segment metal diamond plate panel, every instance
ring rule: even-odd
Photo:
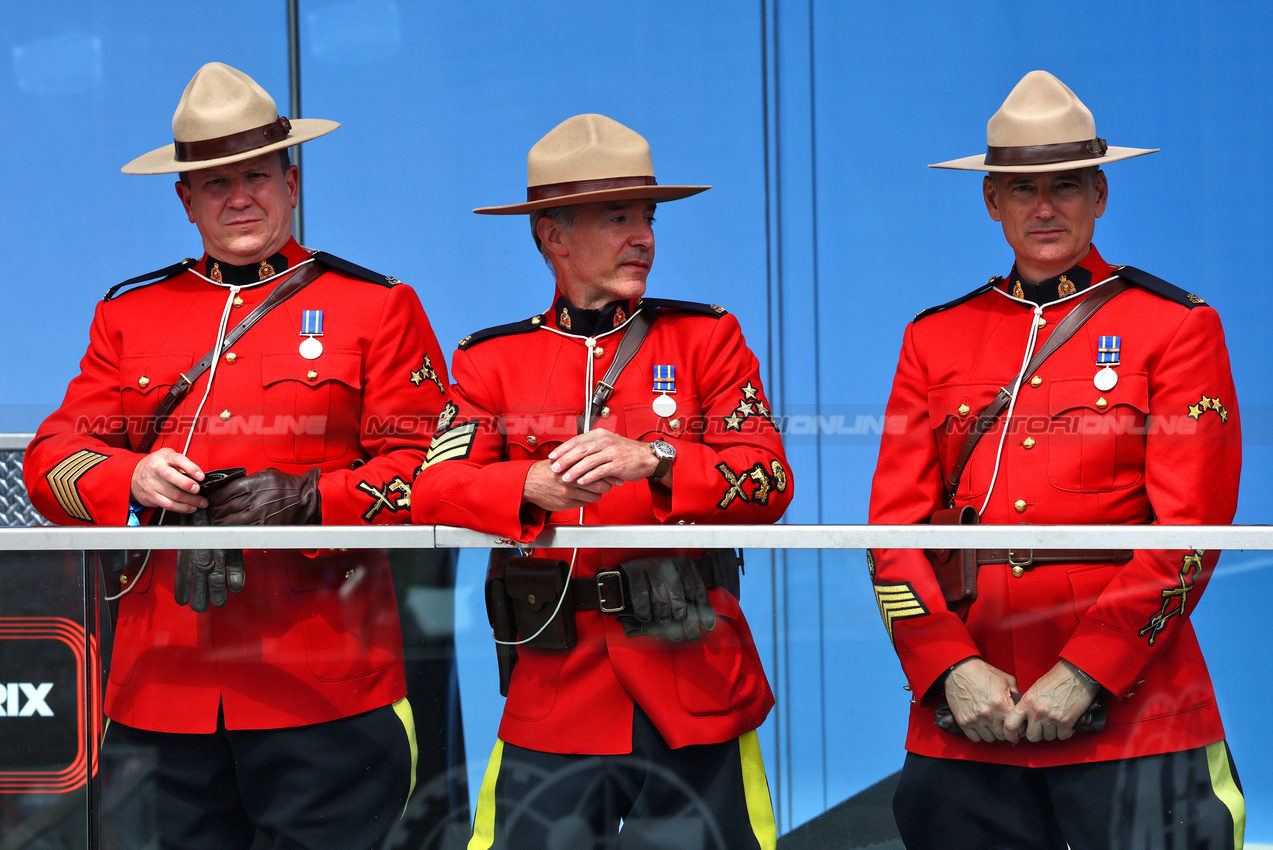
[[[22,478],[22,461],[25,450],[0,450],[0,526],[23,526],[50,525],[47,521],[37,513],[30,503]]]

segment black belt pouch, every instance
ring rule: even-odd
[[[577,637],[573,606],[569,598],[557,605],[563,595],[569,595],[569,565],[564,560],[521,556],[513,556],[503,562],[503,587],[511,604],[516,630],[520,640],[527,641],[524,645],[538,649],[569,649],[576,644]]]

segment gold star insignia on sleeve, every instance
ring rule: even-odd
[[[746,385],[740,388],[741,392],[743,392],[745,400],[757,399],[758,388],[754,387],[749,380]]]
[[[435,384],[440,392],[445,392],[445,388],[435,370],[428,355],[424,354],[421,368],[410,372],[410,381],[417,387],[427,380]]]
[[[726,430],[741,431],[741,426],[743,419],[735,412],[725,418]]]
[[[1205,412],[1214,411],[1220,419],[1222,424],[1228,421],[1228,412],[1223,405],[1219,397],[1209,397],[1203,394],[1198,402],[1188,405],[1188,411],[1187,416],[1195,420],[1199,420]]]

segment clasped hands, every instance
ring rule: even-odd
[[[1074,735],[1074,726],[1098,694],[1102,686],[1083,677],[1072,663],[1061,659],[1022,695],[1014,677],[999,670],[978,657],[971,657],[955,665],[946,677],[945,695],[955,720],[966,737],[975,742],[1007,741],[1014,744],[1023,738],[1030,742],[1065,740]]]
[[[657,470],[658,461],[648,443],[629,438],[598,428],[568,439],[550,452],[547,460],[538,461],[531,466],[524,483],[522,501],[550,511],[576,510],[596,502],[613,488],[626,482],[646,479]],[[661,480],[661,485],[670,487],[672,475],[670,470]]]

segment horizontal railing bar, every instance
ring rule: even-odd
[[[1273,550],[1273,526],[1106,526],[986,525],[982,526],[874,525],[770,525],[748,526],[692,525],[640,526],[554,526],[544,531],[533,545],[543,548],[675,548],[730,547],[765,549],[953,548],[1122,549],[1234,549]],[[270,549],[374,549],[480,548],[517,545],[512,540],[456,527],[423,526],[305,526],[186,528],[179,527],[127,528],[42,527],[0,529],[0,551],[45,550],[221,548]]]

